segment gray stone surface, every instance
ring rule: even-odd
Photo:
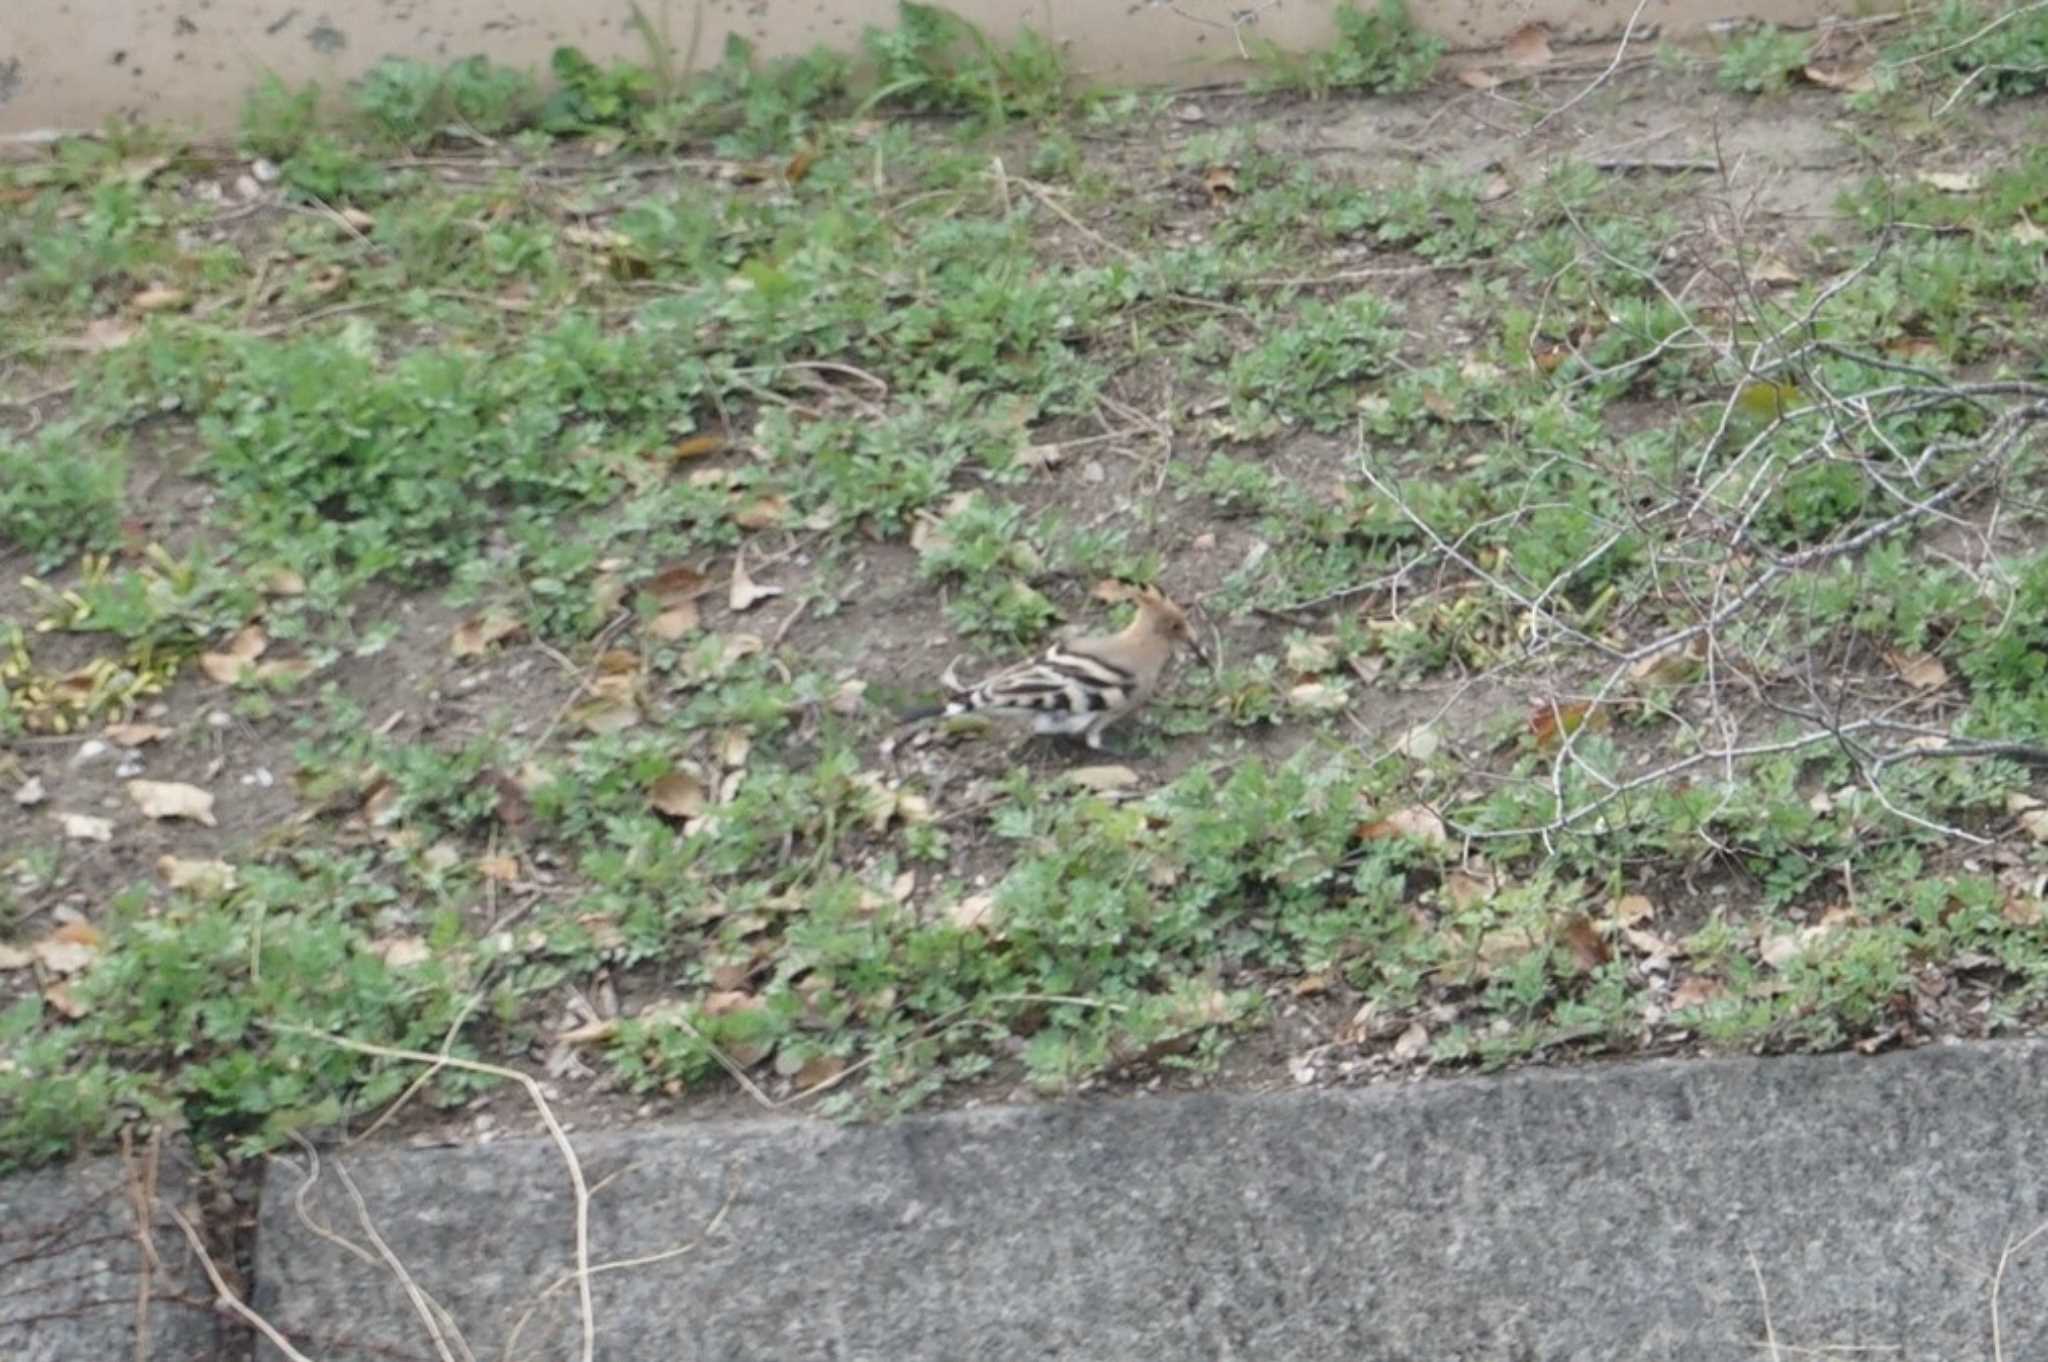
[[[1782,1349],[1881,1349],[1865,1356],[1957,1362],[1993,1357],[1990,1288],[2003,1247],[2048,1220],[2046,1047],[2009,1043],[1897,1055],[1621,1065],[1343,1092],[1121,1100],[969,1112],[850,1130],[806,1122],[688,1125],[575,1140],[595,1194],[592,1261],[631,1258],[693,1242],[734,1188],[723,1226],[686,1255],[594,1278],[599,1357],[608,1362],[1232,1359],[1768,1359],[1759,1272]],[[576,1356],[572,1291],[543,1292],[571,1263],[571,1192],[549,1144],[522,1142],[346,1159],[389,1244],[463,1326],[478,1357],[499,1357],[515,1321],[538,1300],[511,1356],[556,1362]],[[297,1171],[279,1167],[266,1192],[258,1271],[265,1310],[331,1362],[433,1353],[388,1276],[308,1233],[289,1208]],[[1999,1294],[2005,1359],[2048,1357],[2048,1234],[2008,1265]],[[331,1171],[306,1202],[324,1222],[362,1238]]]
[[[90,1160],[60,1169],[0,1179],[0,1357],[12,1362],[78,1362],[135,1358],[142,1249],[120,1161]],[[168,1158],[160,1164],[158,1209],[151,1232],[160,1266],[150,1274],[151,1299],[147,1314],[148,1362],[213,1362],[220,1357],[248,1355],[241,1330],[219,1323],[210,1309],[214,1294],[181,1232],[161,1211],[162,1202],[184,1196],[184,1180]]]

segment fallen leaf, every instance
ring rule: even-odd
[[[18,806],[26,808],[41,804],[48,796],[40,777],[30,777],[13,791],[13,800]]]
[[[1013,466],[1028,471],[1039,471],[1056,469],[1066,458],[1064,448],[1057,444],[1032,444],[1024,447],[1013,456]]]
[[[2010,230],[2011,238],[2024,245],[2036,245],[2048,240],[2048,229],[2037,225],[2023,214]]]
[[[1063,777],[1069,782],[1100,793],[1107,793],[1126,788],[1137,783],[1139,776],[1132,768],[1122,765],[1109,764],[1070,768]]]
[[[700,1006],[705,1015],[714,1017],[741,1011],[753,1010],[761,1006],[761,1000],[750,993],[736,988],[714,990],[706,994]],[[746,977],[743,970],[740,977]]]
[[[44,1001],[69,1020],[78,1020],[89,1014],[90,1006],[76,997],[67,985],[59,983],[50,985],[41,990]]]
[[[843,682],[825,702],[826,708],[835,714],[845,717],[852,717],[858,714],[864,706],[864,696],[867,684],[864,680],[852,679]]]
[[[1947,684],[1948,676],[1945,667],[1939,659],[1923,652],[1906,652],[1893,650],[1886,653],[1887,660],[1902,680],[1915,689],[1924,691],[1937,689]]]
[[[145,816],[154,820],[182,819],[197,822],[209,827],[217,825],[213,812],[214,795],[196,786],[180,782],[163,782],[137,779],[126,782],[125,788],[129,796]]]
[[[513,884],[519,879],[520,870],[517,858],[507,853],[483,858],[476,863],[477,872],[484,878],[502,884]]]
[[[1907,335],[1894,338],[1884,344],[1884,350],[1891,357],[1905,363],[1914,363],[1931,366],[1940,362],[1943,356],[1942,348],[1939,342],[1929,337]]]
[[[798,1090],[805,1091],[817,1088],[836,1079],[846,1071],[847,1063],[843,1058],[827,1055],[816,1055],[805,1061],[790,1078]]]
[[[1458,81],[1471,89],[1482,90],[1493,89],[1502,83],[1502,79],[1481,67],[1473,66],[1465,66],[1456,73]]]
[[[1441,890],[1445,899],[1454,909],[1462,910],[1484,902],[1493,897],[1499,886],[1498,877],[1490,871],[1484,874],[1476,874],[1463,869],[1450,871],[1444,878]]]
[[[236,886],[237,879],[234,867],[222,860],[189,860],[166,854],[157,860],[157,869],[169,888],[175,891],[191,891],[204,895],[224,895]]]
[[[261,581],[261,588],[265,594],[276,596],[299,596],[306,592],[306,583],[300,574],[288,568],[277,568],[265,573]]]
[[[782,172],[784,180],[791,185],[799,184],[808,174],[816,158],[816,150],[808,146],[802,146],[795,151],[783,167]]]
[[[409,935],[396,935],[376,939],[371,944],[371,950],[391,969],[401,969],[422,963],[431,958],[431,949],[422,937]]]
[[[34,962],[35,956],[28,950],[6,944],[0,942],[0,972],[28,969]]]
[[[987,932],[993,929],[995,917],[994,911],[995,897],[993,893],[981,892],[966,897],[947,908],[947,918],[954,927],[962,930]]]
[[[751,735],[744,729],[733,728],[722,731],[717,741],[717,752],[721,763],[728,769],[745,766],[751,750]]]
[[[136,748],[161,739],[169,735],[170,731],[167,727],[149,723],[126,722],[109,724],[104,731],[105,739],[122,747]]]
[[[2042,902],[2038,897],[2013,895],[2007,898],[2001,908],[2001,915],[2005,921],[2017,927],[2028,928],[2038,926],[2043,920]]]
[[[754,499],[733,512],[732,520],[742,528],[759,530],[774,527],[783,523],[787,516],[789,504],[788,498],[776,493]]]
[[[1803,276],[1781,257],[1774,255],[1765,255],[1758,258],[1752,266],[1748,277],[1754,285],[1785,287],[1799,285],[1803,280]]]
[[[683,438],[674,445],[671,451],[672,458],[681,461],[707,456],[723,449],[726,443],[724,435],[708,432],[703,432]]]
[[[1720,980],[1701,976],[1689,976],[1674,988],[1670,1001],[1671,1007],[1675,1011],[1698,1007],[1722,997],[1726,992],[1726,987]]]
[[[1546,64],[1554,58],[1548,42],[1548,33],[1542,24],[1529,23],[1518,29],[1506,39],[1503,50],[1506,57],[1517,66],[1536,66]]]
[[[728,596],[729,607],[736,612],[744,611],[765,600],[784,594],[786,588],[756,583],[746,572],[742,556],[735,556]]]
[[[59,927],[49,935],[33,943],[29,949],[41,966],[52,974],[69,975],[83,971],[95,961],[100,953],[102,938],[96,929],[86,923],[74,922]]]
[[[314,270],[307,278],[304,291],[309,299],[317,299],[335,295],[348,284],[348,272],[336,263]]]
[[[1588,973],[1607,963],[1612,957],[1612,948],[1600,933],[1597,926],[1587,914],[1579,913],[1566,920],[1559,930],[1560,941],[1567,948],[1577,972]]]
[[[1550,702],[1542,702],[1533,707],[1529,717],[1529,726],[1532,737],[1540,751],[1559,746],[1565,736],[1574,735],[1582,729],[1598,732],[1611,728],[1611,717],[1606,710],[1585,702],[1560,705]]]
[[[238,631],[221,651],[204,653],[200,658],[201,669],[211,680],[222,685],[232,685],[249,674],[255,661],[268,647],[267,633],[258,625],[251,624]]]
[[[2006,811],[2015,816],[2020,827],[2037,842],[2048,842],[2048,804],[2025,794],[2013,793],[2006,797]]]
[[[661,611],[649,622],[649,631],[662,640],[673,642],[700,628],[700,617],[698,607],[694,601],[686,601]]]
[[[125,346],[141,332],[138,324],[114,316],[89,321],[78,337],[60,343],[59,348],[90,353],[102,352]]]
[[[1916,179],[1940,192],[1960,194],[1975,193],[1981,188],[1981,178],[1973,172],[1923,171],[1917,173]]]
[[[1203,174],[1203,184],[1213,206],[1221,205],[1238,192],[1238,183],[1235,168],[1227,165],[1210,166]]]
[[[338,215],[344,223],[359,233],[368,233],[375,229],[375,218],[366,211],[352,205],[339,208]]]
[[[1392,1048],[1392,1055],[1396,1060],[1409,1061],[1420,1057],[1427,1051],[1430,1041],[1429,1033],[1421,1022],[1413,1022],[1403,1031]]]
[[[451,633],[451,653],[459,658],[480,656],[496,643],[515,636],[523,630],[524,624],[508,610],[494,607],[459,623]]]
[[[1801,73],[1810,83],[1845,94],[1872,92],[1877,88],[1877,81],[1868,66],[1855,66],[1827,63],[1809,63],[1802,68]]]
[[[656,779],[647,790],[647,802],[657,811],[678,819],[694,818],[703,814],[708,806],[706,787],[700,777],[685,769],[675,769]]]
[[[1293,708],[1313,713],[1328,713],[1343,709],[1348,698],[1343,686],[1322,682],[1307,682],[1291,687],[1287,693],[1288,704]]]
[[[1763,939],[1759,944],[1759,957],[1763,963],[1774,969],[1782,969],[1803,953],[1806,943],[1800,933],[1783,933]]]
[[[1383,840],[1398,837],[1412,837],[1434,848],[1447,847],[1449,840],[1443,821],[1433,810],[1423,806],[1412,806],[1397,811],[1387,817],[1362,827],[1359,834],[1362,840]]]
[[[70,813],[60,813],[55,815],[65,835],[75,840],[92,841],[104,843],[112,840],[113,824],[111,819],[90,815]]]
[[[1302,677],[1318,676],[1329,671],[1335,666],[1335,638],[1331,634],[1294,638],[1286,646],[1285,661],[1288,671]]]
[[[179,288],[159,285],[143,289],[129,298],[129,306],[135,311],[144,315],[182,308],[190,303],[189,292]]]
[[[1611,912],[1615,921],[1624,926],[1632,926],[1651,918],[1655,912],[1655,906],[1648,897],[1640,894],[1627,894],[1617,899]]]

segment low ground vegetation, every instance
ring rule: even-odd
[[[997,46],[944,11],[911,4],[861,51],[770,64],[736,43],[707,71],[649,30],[647,61],[606,67],[565,49],[543,78],[484,62],[387,62],[350,90],[256,89],[234,149],[124,125],[0,166],[0,777],[0,1166],[56,1158],[137,1119],[170,1122],[225,1157],[389,1110],[419,1071],[320,1036],[510,1063],[621,1114],[728,1100],[863,1116],[1035,1087],[1335,1080],[1576,1056],[1890,1046],[2030,1028],[2044,1005],[2048,587],[2039,425],[2048,414],[2048,156],[2039,103],[2048,14],[1949,4],[1923,16],[1569,61],[1526,34],[1491,60],[1448,59],[1393,7],[1347,13],[1331,53],[1263,52],[1259,92],[1083,92],[1049,42]],[[1218,665],[1183,671],[1109,763],[981,731],[895,732],[956,652],[987,662],[1114,617],[1125,582],[1156,582],[1194,609]],[[1742,139],[1759,124],[1808,129],[1826,188],[1815,212],[1775,197],[1806,167]],[[489,1079],[451,1067],[415,1093],[400,1124],[464,1110]],[[1656,118],[1703,130],[1680,155],[1627,132]]]

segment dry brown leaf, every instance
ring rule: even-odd
[[[1059,444],[1032,444],[1024,447],[1013,456],[1013,466],[1028,471],[1039,471],[1055,469],[1066,459],[1065,450]]]
[[[290,569],[279,567],[265,573],[259,585],[266,595],[287,597],[303,595],[306,590],[306,583],[300,574]]]
[[[701,432],[679,440],[671,450],[672,458],[679,461],[707,456],[718,452],[726,446],[724,435],[710,432]]]
[[[1975,193],[1982,187],[1981,177],[1973,172],[1939,171],[1923,171],[1917,173],[1916,179],[1940,192],[1960,194]]]
[[[1392,1050],[1393,1057],[1400,1061],[1409,1061],[1423,1056],[1428,1049],[1430,1042],[1429,1032],[1421,1022],[1414,1022],[1409,1025],[1396,1040]]]
[[[251,671],[253,663],[268,647],[267,633],[258,625],[251,624],[238,631],[221,651],[201,654],[200,661],[201,670],[217,684],[230,685],[240,680]]]
[[[947,918],[954,927],[966,931],[992,931],[995,920],[995,895],[989,892],[980,892],[968,896],[950,906],[947,910]]]
[[[708,806],[706,786],[701,778],[690,770],[678,768],[656,779],[647,790],[648,804],[659,812],[678,819],[694,818],[703,814]]]
[[[852,717],[860,713],[864,705],[864,698],[867,682],[855,678],[841,683],[825,703],[827,709],[842,717]]]
[[[1934,338],[1919,336],[1903,335],[1886,342],[1883,348],[1888,355],[1902,362],[1919,364],[1931,366],[1940,362],[1943,356],[1942,346]]]
[[[742,612],[765,600],[784,594],[785,587],[756,583],[746,571],[742,556],[735,556],[728,596],[729,607],[736,612]]]
[[[805,1061],[790,1078],[797,1090],[808,1090],[816,1088],[837,1078],[847,1070],[847,1060],[836,1056],[816,1055]]]
[[[714,585],[713,580],[708,574],[686,564],[675,564],[658,572],[641,584],[641,588],[661,607],[666,608],[694,600],[708,593]]]
[[[1806,80],[1816,85],[1845,94],[1873,92],[1877,87],[1876,79],[1868,67],[1831,63],[1809,63],[1801,69]]]
[[[1471,89],[1484,90],[1493,89],[1502,83],[1501,78],[1483,68],[1475,66],[1465,66],[1456,73],[1458,81]]]
[[[2035,245],[2048,241],[2048,228],[2040,227],[2023,214],[2012,227],[2010,233],[2012,239],[2024,245]]]
[[[111,819],[99,816],[71,813],[56,813],[55,817],[66,836],[74,840],[91,841],[105,843],[112,841],[113,823]]]
[[[1615,901],[1612,911],[1613,920],[1624,927],[1636,925],[1654,916],[1655,906],[1649,898],[1641,894],[1630,894],[1622,896]]]
[[[1782,969],[1803,954],[1807,943],[1802,933],[1788,932],[1766,937],[1760,941],[1758,954],[1763,963],[1774,969]]]
[[[779,494],[770,494],[759,497],[744,504],[732,514],[733,521],[743,528],[756,530],[770,528],[781,525],[786,519],[789,509],[788,498]]]
[[[1138,782],[1138,774],[1128,766],[1111,764],[1070,768],[1063,776],[1069,782],[1100,793],[1108,793],[1128,788]]]
[[[89,1005],[77,998],[67,984],[58,983],[46,986],[42,991],[43,1000],[54,1010],[70,1020],[79,1020],[90,1012]]]
[[[1442,819],[1432,810],[1424,806],[1411,806],[1397,811],[1380,820],[1361,827],[1359,835],[1362,840],[1382,840],[1404,836],[1414,838],[1430,846],[1440,848],[1448,846],[1449,838]]]
[[[189,860],[166,854],[157,860],[157,869],[169,888],[175,891],[190,891],[204,895],[223,895],[236,887],[237,879],[234,867],[222,860]]]
[[[1461,910],[1489,900],[1499,889],[1499,877],[1492,872],[1478,873],[1463,869],[1455,869],[1444,877],[1442,888],[1443,898],[1455,909]]]
[[[1566,920],[1560,927],[1559,938],[1569,953],[1577,972],[1588,973],[1607,963],[1612,957],[1612,948],[1602,936],[1597,926],[1587,914],[1579,913]]]
[[[71,975],[85,970],[96,960],[101,950],[102,938],[96,929],[84,922],[66,923],[31,945],[30,951],[45,970],[57,975]]]
[[[424,938],[412,935],[394,935],[376,939],[371,944],[371,950],[391,969],[404,969],[424,962],[431,957],[431,951]]]
[[[1238,183],[1235,167],[1227,165],[1216,165],[1208,168],[1203,175],[1203,184],[1213,206],[1219,206],[1238,193]]]
[[[104,731],[104,736],[108,741],[124,747],[136,748],[159,740],[169,735],[171,730],[161,725],[137,722],[110,723]]]
[[[190,295],[186,290],[174,287],[158,285],[143,289],[129,299],[129,307],[136,312],[144,315],[183,308],[190,303]]]
[[[1332,634],[1300,637],[1290,640],[1286,646],[1285,661],[1288,672],[1303,678],[1318,676],[1328,672],[1336,665],[1336,639]]]
[[[509,611],[502,608],[493,607],[458,624],[451,634],[451,653],[458,658],[481,656],[493,645],[520,633],[524,627],[520,620]]]
[[[601,735],[619,732],[637,726],[642,717],[637,703],[629,699],[597,699],[570,710],[570,718],[586,732]]]
[[[1887,660],[1901,679],[1916,690],[1937,690],[1948,682],[1948,676],[1945,667],[1939,659],[1923,652],[1906,652],[1893,650],[1886,653]]]
[[[761,1000],[754,995],[738,988],[715,989],[707,994],[700,1005],[702,1012],[708,1016],[718,1016],[736,1012],[756,1009],[762,1005]],[[726,966],[720,970],[738,969],[740,978],[744,979],[748,972],[744,966]],[[719,971],[714,971],[715,978]]]
[[[137,779],[126,782],[125,790],[144,816],[154,820],[189,820],[211,827],[217,825],[213,811],[214,795],[198,787],[184,782],[164,782]]]
[[[0,972],[23,970],[28,968],[36,961],[32,951],[0,942]]]
[[[124,346],[132,341],[140,332],[140,325],[117,317],[94,319],[88,323],[78,337],[61,343],[57,348],[92,353],[107,351]]]
[[[1341,686],[1323,682],[1305,682],[1291,687],[1287,693],[1287,702],[1292,708],[1313,713],[1328,713],[1343,709],[1347,701],[1347,695]]]
[[[686,601],[661,611],[649,623],[649,631],[662,640],[673,642],[700,628],[699,608],[694,601]]]
[[[1749,272],[1750,281],[1755,285],[1784,287],[1797,285],[1803,281],[1803,276],[1792,266],[1781,257],[1774,255],[1765,255],[1758,258]]]
[[[794,185],[800,183],[808,174],[816,159],[817,153],[815,149],[809,146],[800,146],[792,155],[782,168],[783,177],[787,183]]]
[[[1583,728],[1597,733],[1611,728],[1612,718],[1608,711],[1585,701],[1560,705],[1553,702],[1541,702],[1532,708],[1529,718],[1530,732],[1539,750],[1547,750],[1560,745],[1565,736],[1575,734]]]
[[[1698,1007],[1722,997],[1726,992],[1725,984],[1721,980],[1700,976],[1689,976],[1675,987],[1670,997],[1670,1006],[1675,1011]]]
[[[345,289],[349,281],[348,270],[337,264],[331,264],[314,270],[306,277],[304,292],[309,299],[319,299],[334,296]]]
[[[2048,805],[2030,796],[2014,792],[2006,797],[2006,811],[2015,816],[2020,827],[2036,842],[2048,842]]]
[[[2014,895],[2007,898],[2001,907],[2001,915],[2005,921],[2017,927],[2028,928],[2039,926],[2043,919],[2042,902],[2039,897]]]
[[[1508,60],[1518,66],[1537,66],[1546,64],[1554,58],[1548,42],[1548,33],[1542,24],[1529,23],[1518,29],[1506,39],[1503,50]]]
[[[513,884],[519,879],[520,871],[517,857],[507,853],[481,858],[476,865],[477,871],[483,878],[502,884]]]

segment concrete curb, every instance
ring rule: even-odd
[[[769,1359],[1416,1359],[1769,1358],[1760,1274],[1780,1347],[1898,1349],[1894,1357],[1991,1358],[1989,1287],[2003,1247],[2048,1219],[2048,1171],[2034,1152],[2048,1115],[2039,1044],[1939,1048],[1872,1060],[1852,1056],[1637,1064],[1338,1092],[1127,1100],[968,1112],[853,1129],[798,1122],[678,1126],[579,1139],[579,1156],[593,1185],[593,1263],[697,1245],[681,1256],[594,1278],[598,1356],[609,1362]],[[501,1357],[514,1324],[571,1263],[571,1190],[551,1145],[518,1140],[479,1148],[371,1155],[345,1161],[389,1244],[462,1325],[478,1357]],[[390,1276],[308,1233],[289,1210],[298,1175],[280,1165],[267,1184],[258,1272],[266,1314],[334,1360],[431,1351]],[[2008,1266],[2000,1291],[2003,1357],[2040,1357],[2048,1345],[2048,1236],[2034,1258]],[[530,1314],[509,1357],[556,1360],[578,1356],[573,1290],[560,1289]],[[330,1175],[307,1198],[316,1215],[352,1234],[356,1217]],[[733,1188],[718,1232],[702,1236]]]

